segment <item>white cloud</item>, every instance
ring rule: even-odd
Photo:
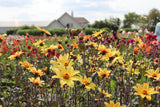
[[[39,21],[42,20],[51,21],[58,18],[65,12],[69,12],[74,11],[74,16],[84,17],[90,21],[92,23],[96,20],[104,20],[105,18],[114,17],[118,17],[122,19],[123,19],[124,14],[128,13],[129,12],[135,12],[139,14],[148,14],[149,10],[153,9],[151,8],[155,8],[159,9],[160,3],[160,1],[156,0],[72,0],[68,1],[62,0],[32,0],[29,2],[27,2],[27,6],[25,3],[24,6],[15,6],[10,7],[0,6],[1,13],[0,14],[0,21],[4,21],[21,20],[35,20]],[[15,0],[11,2],[18,2],[18,0]]]
[[[88,19],[90,23],[94,23],[94,21],[99,20],[103,20],[107,18],[108,19],[111,17],[123,19],[123,14],[117,13],[112,13],[101,11],[102,12],[98,11],[88,11],[84,12],[81,16],[83,16],[87,19]],[[79,14],[81,14],[80,12]]]
[[[19,19],[20,16],[26,14],[26,17],[29,17],[28,20],[51,20],[55,19],[60,16],[63,12],[62,5],[63,0],[58,0],[60,1],[54,0],[50,1],[44,0],[32,0],[32,3],[30,5],[22,7],[4,7],[0,6],[0,10],[2,10],[4,11],[1,11],[0,18],[1,21],[6,20],[22,20],[24,19]]]
[[[151,8],[155,8],[159,9],[160,3],[160,1],[156,0],[114,0],[110,1],[106,1],[105,4],[109,6],[115,10],[115,11],[119,10],[120,11],[131,12],[135,12],[139,14],[148,14],[149,10],[153,9]]]
[[[86,7],[97,7],[98,6],[96,2],[90,2],[92,3],[87,3],[83,6]]]

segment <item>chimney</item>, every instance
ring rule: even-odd
[[[71,12],[71,16],[74,17],[73,15],[74,15],[72,10]]]

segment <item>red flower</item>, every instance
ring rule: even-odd
[[[160,47],[160,39],[158,42],[158,46]]]
[[[56,57],[59,57],[61,53],[57,52],[59,53],[56,53]]]
[[[31,56],[31,53],[27,53],[27,56]]]
[[[3,50],[5,54],[8,50],[8,47],[5,45],[4,44],[3,49]]]
[[[27,36],[25,45],[28,45],[28,38]]]
[[[81,37],[82,37],[86,36],[83,34],[78,35]]]
[[[31,40],[31,44],[35,43],[34,42],[34,40]]]
[[[30,50],[31,48],[30,44],[28,47],[27,45],[27,49]]]
[[[49,51],[47,56],[48,58],[51,57],[55,56],[55,50],[54,48],[52,51],[50,49],[50,53]]]
[[[19,45],[20,44],[19,40],[16,40],[16,38],[13,42],[14,45]]]
[[[60,44],[63,42],[59,40],[57,42]]]
[[[154,61],[154,65],[157,65],[159,63],[159,59],[157,58],[155,58]]]
[[[14,54],[20,50],[16,47],[14,47],[12,51],[9,53],[13,55]]]
[[[24,56],[26,52],[26,50],[22,50],[23,54]]]
[[[6,39],[2,39],[4,40],[0,43],[4,45],[5,43],[6,45]]]
[[[31,54],[36,54],[37,50],[36,48],[33,48],[31,52],[33,53]]]

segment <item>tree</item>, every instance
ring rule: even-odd
[[[148,23],[147,19],[148,15],[142,15],[140,19],[140,21],[139,26],[144,29],[147,28]]]
[[[99,29],[104,28],[106,27],[109,28],[114,31],[117,31],[120,26],[120,19],[119,18],[115,18],[111,17],[110,19],[101,20],[99,21],[95,21],[91,26],[94,28],[101,28]]]
[[[131,12],[129,13],[124,15],[125,19],[123,21],[123,25],[124,23],[123,27],[126,28],[131,28],[134,24],[134,26],[138,26],[139,25],[141,16],[135,13],[135,12]]]
[[[119,18],[115,18],[111,17],[109,20],[109,27],[107,27],[114,31],[117,31],[119,28],[121,23]]]
[[[92,23],[92,27],[95,28],[101,28],[105,27],[105,23],[101,20],[99,21],[95,21],[93,25]]]
[[[148,15],[144,18],[145,26],[149,31],[155,31],[155,27],[158,22],[160,22],[160,11],[157,9],[154,8],[150,10]]]

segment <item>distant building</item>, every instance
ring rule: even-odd
[[[70,24],[70,27],[73,28],[79,28],[88,27],[88,23],[90,22],[83,17],[73,17],[73,12],[70,16],[66,11],[63,15],[56,20],[51,21],[53,22],[45,21],[12,21],[4,22],[6,21],[0,22],[0,33],[5,33],[6,31],[6,30],[20,27],[25,25],[30,26],[35,25],[33,26],[38,26],[44,28],[50,29],[57,28],[65,28],[67,24]]]

